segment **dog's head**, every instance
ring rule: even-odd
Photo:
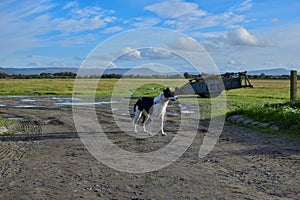
[[[171,91],[169,87],[168,87],[164,90],[163,91],[164,97],[168,99],[168,100],[175,101],[177,100],[177,96],[174,94],[175,93]]]

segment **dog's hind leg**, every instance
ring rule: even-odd
[[[132,122],[133,124],[135,133],[137,133],[137,125],[136,124],[140,117],[141,117],[142,113],[143,112],[140,112],[138,108],[136,108],[135,113],[135,115]]]
[[[144,132],[147,132],[146,128],[146,124],[150,117],[150,115],[145,111],[143,111],[144,118],[143,125]]]

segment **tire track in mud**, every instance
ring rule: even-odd
[[[24,155],[26,152],[24,151],[26,150],[19,147],[17,146],[19,145],[2,146],[1,144],[0,149],[0,161],[4,159],[14,158],[15,159],[21,159]]]
[[[0,180],[6,178],[13,177],[23,171],[24,171],[24,163],[22,159],[27,152],[31,150],[32,144],[31,142],[10,142],[12,141],[7,142],[1,141],[0,144],[0,164],[1,162],[0,171]],[[1,183],[1,180],[0,182],[0,187],[1,189],[1,184],[5,184],[5,182]]]

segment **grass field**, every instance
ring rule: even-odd
[[[274,103],[278,103],[286,101],[288,101],[290,97],[290,84],[289,80],[251,80],[252,85],[253,83],[254,88],[239,89],[231,90],[227,91],[226,94],[228,101],[234,105],[245,104],[255,104]],[[299,91],[300,89],[300,83],[299,81],[298,85]]]
[[[238,89],[225,91],[229,108],[241,105],[250,104],[281,103],[289,100],[289,80],[250,80],[254,87],[255,88]],[[159,94],[164,86],[169,86],[172,88],[179,87],[185,84],[187,81],[183,79],[120,79],[122,80],[114,79],[101,79],[98,84],[96,96],[101,97],[109,97],[113,92],[121,97],[142,96],[150,96]],[[36,96],[52,95],[53,96],[71,96],[73,92],[74,79],[0,79],[0,95],[13,95]],[[298,91],[300,91],[300,81],[298,84]],[[300,95],[298,95],[298,99],[300,99]]]
[[[300,136],[300,108],[285,103],[289,101],[290,84],[289,80],[250,80],[254,87],[255,88],[237,89],[222,92],[226,95],[228,113],[241,113],[247,116],[263,120],[270,119],[279,123],[282,124],[282,128],[288,129],[291,122],[297,125],[291,129],[293,132],[298,131]],[[79,93],[86,94],[96,91],[90,90],[89,85],[84,83],[92,82],[97,84],[96,95],[98,97],[110,97],[112,94],[117,97],[121,97],[125,98],[145,96],[155,96],[159,94],[165,86],[170,86],[171,88],[180,87],[188,82],[183,79],[102,79],[97,83],[98,80],[94,79],[82,79],[79,83],[83,85],[82,89]],[[0,95],[13,95],[36,96],[45,96],[49,95],[56,96],[71,96],[73,92],[73,86],[75,82],[75,79],[0,79]],[[200,104],[210,104],[210,99],[199,98],[198,100]],[[298,91],[300,91],[300,83],[298,80]],[[300,101],[300,93],[298,96],[298,101]],[[289,126],[283,126],[285,122]],[[293,116],[293,120],[288,120]]]
[[[72,96],[72,93],[73,89],[74,79],[0,79],[0,95],[22,95],[26,96],[47,95]]]

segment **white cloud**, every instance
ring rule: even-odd
[[[79,5],[77,1],[72,1],[68,3],[63,7],[63,10],[72,8],[73,7],[78,7]]]
[[[139,50],[131,48],[132,47],[129,47],[122,49],[120,59],[125,60],[136,60],[141,59],[141,52]]]
[[[230,8],[230,11],[237,12],[242,12],[247,10],[251,8],[252,8],[253,4],[252,0],[245,0],[245,1],[237,5]]]
[[[185,2],[180,0],[172,0],[170,1],[166,1],[153,4],[145,7],[145,9],[156,13],[159,16],[166,18],[175,18],[180,17],[186,15],[199,16],[203,16],[207,13],[206,12],[200,9],[198,9],[198,5],[194,3]]]
[[[119,31],[123,30],[123,28],[119,26],[115,26],[107,28],[102,31],[101,32],[101,33],[108,34],[119,32]]]
[[[160,48],[149,47],[149,48],[136,49],[129,47],[122,49],[120,58],[118,59],[123,60],[132,60],[130,61],[145,59],[155,60],[160,59],[165,59],[174,58],[174,55],[168,50]]]
[[[202,45],[201,47],[194,39],[187,37],[178,37],[176,40],[171,42],[167,43],[168,47],[172,48],[171,49],[183,51],[188,51],[192,52],[194,51],[196,52],[203,51]]]
[[[237,5],[230,8],[226,11],[222,13],[213,14],[201,9],[199,9],[197,4],[193,3],[185,2],[181,0],[172,0],[158,3],[145,7],[145,9],[155,13],[159,16],[163,18],[167,18],[164,22],[164,24],[183,32],[188,31],[192,31],[212,27],[222,26],[228,29],[235,28],[239,26],[238,24],[246,23],[252,20],[246,19],[244,15],[240,14],[240,13],[249,9],[252,7],[252,0],[247,0]]]
[[[216,15],[209,15],[200,17],[192,16],[187,16],[181,17],[175,20],[169,20],[165,21],[166,26],[167,25],[172,25],[176,27],[178,31],[191,31],[203,29],[211,27],[224,27],[228,29],[239,27],[240,26],[236,24],[242,24],[248,21],[243,15],[239,15],[235,14],[232,12],[227,12]]]
[[[33,15],[38,15],[44,12],[46,12],[50,10],[55,7],[55,4],[51,3],[49,0],[45,0],[37,1],[33,2],[28,0],[25,0],[20,3],[17,1],[5,1],[7,2],[1,5],[6,8],[1,10],[6,10],[6,15],[11,17],[10,19],[18,21],[17,20],[24,18],[29,17]]]
[[[231,12],[228,12],[223,14],[223,20],[222,25],[228,29],[236,28],[240,26],[236,24],[247,22],[245,21],[247,21],[243,15],[237,15]]]
[[[19,1],[5,1],[1,3],[0,8],[0,27],[2,27],[0,34],[0,55],[4,56],[12,52],[19,50],[23,50],[34,47],[40,47],[44,45],[40,41],[39,36],[47,33],[51,30],[51,26],[49,24],[49,16],[46,12],[50,10],[56,5],[50,3],[45,0],[41,1],[22,1],[20,4]],[[30,20],[27,19],[30,18]]]
[[[274,45],[271,41],[263,40],[258,39],[255,35],[251,34],[247,29],[241,27],[233,31],[226,34],[225,39],[232,45],[252,46],[274,46]]]
[[[246,29],[242,27],[240,27],[230,32],[220,32],[216,32],[201,34],[202,33],[194,34],[198,37],[205,39],[201,41],[201,43],[206,49],[211,52],[215,51],[219,49],[223,49],[231,47],[239,47],[237,46],[244,47],[275,47],[275,44],[269,39],[261,39],[252,33],[251,33]]]
[[[143,58],[156,59],[165,59],[172,58],[173,56],[173,54],[169,51],[165,49],[151,47],[149,48],[145,48],[140,50],[141,54],[141,55]]]
[[[96,37],[96,35],[92,36],[91,32],[86,33],[86,31],[92,31],[104,28],[117,20],[113,15],[113,11],[109,10],[105,10],[99,7],[85,6],[80,6],[75,0],[59,7],[61,5],[48,0],[33,1],[27,0],[19,1],[13,0],[11,1],[2,1],[0,4],[0,27],[2,27],[0,34],[0,53],[1,57],[17,51],[57,44],[69,45],[76,44],[83,44],[87,41]],[[53,11],[57,12],[61,9],[63,9],[63,14],[54,15]],[[85,35],[80,34],[85,31]]]
[[[210,42],[211,46],[215,48],[206,48],[217,65],[224,71],[224,69],[230,69],[235,71],[248,70],[277,68],[284,67],[288,69],[299,68],[299,60],[297,54],[300,42],[299,34],[300,28],[300,24],[293,24],[288,26],[287,25],[272,27],[273,28],[268,27],[261,29],[255,31],[255,34],[247,30],[249,37],[240,38],[240,39],[235,38],[235,43],[233,44],[229,41],[228,34],[230,33],[222,33],[218,35],[218,33],[204,34],[200,35],[205,39],[205,42]],[[277,41],[275,46],[271,41]],[[238,31],[236,31],[236,35],[239,35]],[[250,33],[253,37],[249,36]],[[206,43],[204,46],[207,47]]]
[[[216,16],[206,16],[208,17],[201,18],[193,17],[189,17],[179,20],[176,23],[175,21],[176,26],[179,31],[187,31],[196,30],[204,28],[211,27],[215,26],[219,24],[218,19],[220,19],[220,17]]]
[[[117,20],[116,17],[112,16],[113,11],[109,10],[103,10],[102,8],[98,7],[93,7],[89,6],[85,7],[80,7],[78,3],[76,2],[71,2],[66,4],[67,5],[63,8],[68,11],[69,11],[66,18],[61,17],[53,20],[52,23],[54,27],[54,29],[61,31],[65,33],[73,33],[93,30],[100,29],[106,27],[108,24],[113,22]]]
[[[79,35],[66,37],[58,42],[59,45],[66,46],[77,45],[84,44],[88,42],[90,42],[96,39],[96,36],[93,34],[85,34],[83,35]]]
[[[109,18],[101,18],[98,16],[93,16],[93,17],[77,19],[57,19],[53,21],[52,22],[56,25],[55,29],[61,31],[65,33],[80,32],[98,29],[103,28],[109,23],[107,22],[111,22],[111,19]]]
[[[134,26],[142,28],[143,27],[149,27],[157,25],[160,21],[160,19],[156,18],[137,18],[134,20],[138,21],[133,24]]]

